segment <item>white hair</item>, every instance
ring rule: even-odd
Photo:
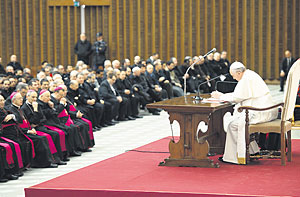
[[[84,62],[80,60],[81,61],[77,61],[76,66],[83,66]]]
[[[78,72],[79,71],[74,70],[70,72],[70,77],[73,76],[77,76]]]
[[[236,73],[237,72],[244,72],[246,69],[244,65],[240,62],[239,62],[235,61],[237,62],[232,63],[230,67],[230,69],[231,71]]]
[[[140,68],[136,66],[136,68],[135,66],[132,70],[133,73],[137,71],[140,71]]]
[[[111,61],[109,60],[105,60],[104,65],[104,66],[111,65]]]
[[[112,63],[113,68],[114,67],[118,65],[120,65],[120,61],[118,60],[114,60]]]
[[[54,81],[58,79],[62,79],[62,76],[60,74],[56,74],[52,77]]]

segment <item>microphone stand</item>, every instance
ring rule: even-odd
[[[202,59],[200,58],[204,58],[203,59],[208,55],[216,51],[216,48],[214,48],[208,52],[202,57],[199,57],[199,59],[191,65],[189,67],[185,73],[184,76],[184,96],[186,96],[186,75],[191,68],[192,67]]]
[[[222,76],[222,75],[225,76],[229,75],[229,73],[225,73],[227,74],[222,74],[218,76],[208,80],[199,84],[197,90],[197,96],[194,97],[195,100],[203,100],[203,99],[200,95],[200,86],[205,84],[218,78]]]

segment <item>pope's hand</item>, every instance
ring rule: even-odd
[[[217,91],[213,91],[211,94],[211,97],[214,98],[218,99],[224,94],[222,93]]]

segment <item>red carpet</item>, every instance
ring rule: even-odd
[[[117,197],[122,196],[173,196],[177,197],[188,196],[251,196],[300,196],[300,140],[292,140],[293,154],[293,161],[285,166],[280,166],[280,160],[261,160],[257,163],[246,166],[220,163],[221,168],[199,168],[177,167],[162,167],[158,166],[159,162],[168,157],[167,153],[150,153],[128,152],[67,174],[43,183],[25,189],[26,197],[51,197],[108,196]],[[139,148],[137,150],[158,151],[168,151],[169,138],[165,138]]]

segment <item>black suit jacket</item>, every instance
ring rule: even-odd
[[[0,74],[6,74],[6,72],[3,66],[3,65],[0,64]]]
[[[46,118],[42,112],[39,108],[39,105],[38,108],[38,112],[35,112],[33,109],[32,105],[27,103],[28,102],[24,102],[23,106],[21,108],[25,116],[28,120],[30,124],[34,124],[39,126],[43,126],[46,121]]]
[[[8,66],[12,66],[14,69],[14,71],[18,70],[22,70],[23,72],[23,68],[19,62],[10,62],[6,65]]]
[[[104,100],[108,100],[114,98],[115,100],[117,96],[120,96],[119,92],[118,92],[116,87],[114,85],[114,87],[116,94],[117,95],[115,95],[110,86],[109,82],[106,80],[104,80],[101,84],[100,86],[99,93],[102,99],[103,98]]]
[[[286,75],[289,71],[291,67],[296,60],[295,58],[291,57],[291,60],[289,65],[288,66],[288,62],[287,58],[284,58],[281,63],[280,68],[280,72],[282,71],[286,73]]]

